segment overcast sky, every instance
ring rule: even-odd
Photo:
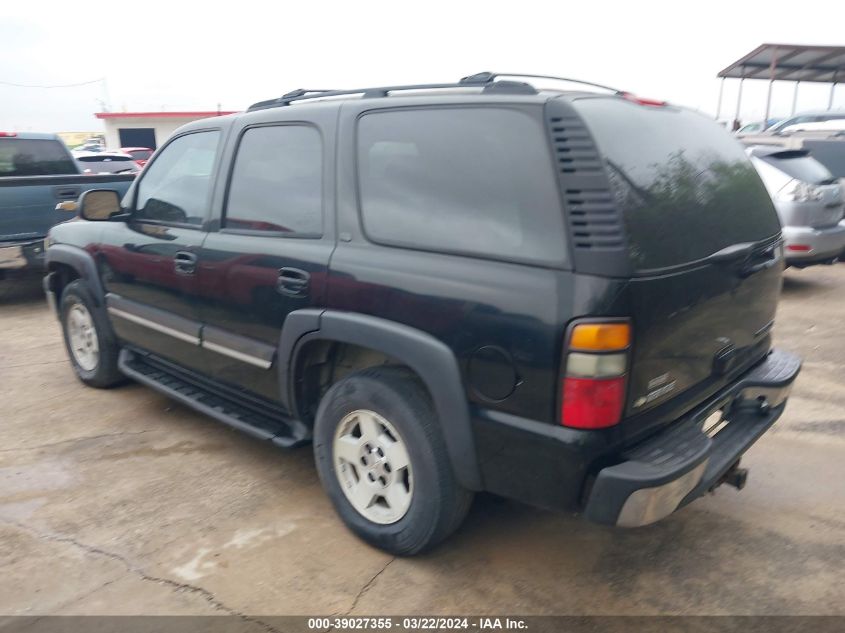
[[[81,131],[102,129],[93,113],[105,108],[118,111],[239,109],[298,87],[337,88],[384,84],[451,81],[482,70],[513,71],[578,77],[715,113],[718,91],[717,71],[764,42],[845,45],[845,2],[805,0],[784,15],[773,2],[708,1],[695,3],[638,1],[575,3],[553,1],[468,2],[429,0],[414,3],[322,0],[311,2],[188,2],[148,0],[101,2],[49,2],[2,0],[0,4],[0,130]],[[761,119],[765,105],[765,81],[746,81],[741,120]],[[827,107],[828,85],[804,85],[799,94],[798,110]],[[792,84],[775,83],[772,115],[788,115],[792,101]],[[737,80],[726,81],[722,118],[733,117]],[[50,85],[77,83],[102,78],[106,81],[72,88],[20,88],[3,84]],[[845,108],[845,85],[836,92],[835,104]]]

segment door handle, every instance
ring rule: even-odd
[[[276,284],[276,290],[282,294],[293,297],[300,297],[306,295],[310,278],[310,274],[306,271],[295,268],[285,267],[280,269]]]
[[[738,273],[740,278],[746,278],[751,276],[774,265],[777,261],[777,250],[773,247],[755,256],[748,259]]]
[[[79,197],[80,193],[80,187],[57,186],[53,188],[54,195],[57,199],[62,200],[75,200]]]
[[[194,274],[196,272],[197,260],[197,254],[185,251],[180,251],[175,254],[174,259],[174,269],[177,274],[190,275]]]

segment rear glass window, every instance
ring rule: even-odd
[[[47,139],[23,139],[7,138],[0,140],[0,176],[6,177],[74,174],[79,173],[73,160],[60,142]]]
[[[635,267],[639,271],[671,267],[704,258],[730,245],[757,241],[779,233],[780,226],[770,198],[739,142],[712,120],[693,112],[677,108],[644,106],[617,98],[581,98],[573,102],[597,141],[617,201],[624,214],[631,256]]]
[[[834,178],[827,168],[816,160],[803,152],[783,152],[759,157],[764,161],[793,178],[810,184],[826,184],[834,182]]]
[[[522,261],[558,264],[564,261],[563,219],[548,144],[540,121],[519,110],[488,108],[444,108],[385,111],[362,116],[358,130],[358,159],[362,215],[366,233],[373,241],[394,245]]]
[[[81,162],[92,163],[108,163],[112,162],[121,163],[134,162],[132,158],[128,156],[108,156],[98,155],[96,156],[87,156],[79,157],[77,160]]]
[[[138,160],[144,160],[149,159],[152,154],[152,150],[134,150],[129,153],[133,159]]]
[[[110,155],[97,154],[93,156],[86,156],[77,158],[84,173],[92,174],[101,173],[133,173],[140,170],[132,158],[128,156]]]

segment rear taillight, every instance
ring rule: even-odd
[[[13,132],[0,132],[0,137],[16,137],[17,135],[17,133]]]
[[[583,429],[598,429],[615,425],[620,421],[625,401],[626,379],[631,341],[631,330],[629,322],[602,322],[578,323],[571,328],[567,340],[563,365],[563,376],[561,382],[561,400],[560,423],[565,426]]]

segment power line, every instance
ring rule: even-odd
[[[40,85],[22,84],[0,80],[0,85],[22,88],[37,88],[42,89],[65,88],[69,88],[93,84],[103,82],[106,78],[100,78],[83,82],[66,84],[50,85]]]

